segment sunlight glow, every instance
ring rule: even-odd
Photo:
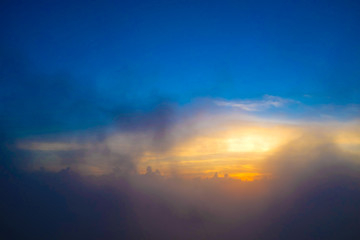
[[[138,167],[138,171],[142,171],[149,165],[165,174],[170,171],[176,169],[177,174],[190,177],[211,178],[215,173],[219,173],[219,176],[227,174],[232,178],[240,179],[246,181],[253,181],[264,176],[261,172],[261,161],[283,144],[298,136],[298,131],[295,129],[277,126],[273,127],[262,127],[253,125],[251,126],[235,126],[224,129],[219,128],[218,132],[212,131],[199,133],[186,141],[180,142],[169,151],[160,153],[150,152],[146,152],[139,163]]]
[[[249,135],[251,136],[244,136],[240,138],[235,138],[227,139],[228,147],[228,151],[231,152],[262,152],[269,151],[273,146],[271,145],[273,145],[270,141],[266,141],[262,136],[253,136]]]
[[[163,176],[180,176],[184,178],[213,178],[216,173],[218,177],[226,176],[247,181],[253,181],[267,176],[263,162],[292,141],[302,137],[306,132],[300,125],[279,123],[275,124],[264,121],[245,122],[228,120],[225,115],[222,123],[217,115],[219,121],[213,123],[216,127],[209,126],[205,127],[203,123],[208,123],[205,118],[193,120],[202,123],[201,127],[187,136],[178,138],[164,151],[154,147],[154,137],[143,132],[113,134],[108,137],[104,143],[99,143],[95,145],[90,142],[83,142],[73,139],[66,142],[58,141],[49,142],[45,141],[21,141],[16,145],[20,149],[33,152],[43,160],[38,161],[39,166],[55,171],[65,167],[60,154],[69,151],[76,151],[80,153],[77,157],[82,158],[85,164],[79,164],[75,166],[78,171],[88,174],[98,175],[113,171],[113,166],[98,160],[104,158],[104,152],[112,152],[106,156],[106,161],[110,163],[121,160],[134,162],[137,173],[144,173],[149,165],[154,171],[158,169]],[[338,127],[334,124],[322,124],[323,131],[329,136],[334,137],[334,143],[338,145],[341,150],[354,154],[360,154],[360,138],[358,132],[358,123]],[[173,136],[181,136],[185,132],[184,125],[180,124],[172,132]],[[321,130],[318,125],[314,130]],[[306,138],[307,143],[312,139]],[[209,117],[209,121],[214,118]]]

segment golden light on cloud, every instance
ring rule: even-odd
[[[349,132],[350,133],[342,133],[338,135],[336,139],[336,143],[339,145],[342,150],[354,153],[360,154],[360,137],[358,134]]]
[[[233,178],[238,179],[239,179],[243,181],[252,181],[260,179],[264,177],[264,174],[259,173],[255,172],[244,172],[242,173],[237,173],[229,175]]]
[[[248,136],[244,136],[237,138],[231,138],[226,140],[228,145],[228,149],[226,149],[230,152],[264,152],[268,151],[273,148],[274,144],[274,143],[262,136],[252,135],[246,135]]]
[[[170,151],[163,153],[156,153],[146,152],[138,165],[138,169],[141,173],[148,165],[166,174],[172,168],[176,168],[176,172],[184,176],[195,177],[212,177],[216,172],[223,175],[228,174],[229,177],[250,181],[261,178],[266,174],[261,172],[261,161],[273,151],[290,140],[299,136],[299,131],[295,129],[283,126],[268,127],[260,126],[245,126],[222,129],[215,131],[212,129],[210,133],[206,132],[196,135],[186,141],[180,143],[173,147]]]
[[[66,167],[66,163],[73,162],[72,169],[80,170],[90,174],[104,174],[112,171],[117,162],[124,164],[129,161],[129,165],[133,164],[138,173],[145,173],[148,166],[155,170],[158,169],[163,176],[170,176],[174,174],[186,178],[211,178],[217,173],[218,178],[226,176],[247,181],[251,181],[271,176],[265,169],[264,160],[281,150],[285,145],[299,138],[304,134],[310,134],[316,136],[317,132],[322,133],[320,137],[315,137],[315,141],[323,141],[323,135],[339,146],[341,150],[353,153],[360,154],[360,137],[358,123],[324,123],[318,124],[285,122],[280,120],[277,122],[264,119],[241,120],[241,115],[239,118],[227,115],[218,115],[192,119],[189,130],[189,124],[182,122],[172,128],[169,133],[173,138],[171,144],[165,149],[160,149],[155,146],[157,140],[150,134],[146,132],[115,132],[109,135],[102,142],[80,141],[73,139],[66,141],[20,141],[17,147],[21,149],[34,152],[34,156],[38,156],[38,166],[34,162],[35,167],[42,167],[56,171]],[[81,158],[74,161],[70,159],[64,159],[65,152],[79,153],[74,157]],[[305,144],[316,145],[312,143],[307,139]]]

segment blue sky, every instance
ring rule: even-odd
[[[30,112],[30,120],[38,119],[38,115],[52,116],[55,109],[57,114],[66,115],[67,122],[77,122],[77,126],[87,122],[91,125],[105,124],[99,115],[98,111],[128,111],[126,109],[145,109],[162,99],[182,104],[191,102],[197,98],[225,99],[231,101],[240,101],[244,99],[262,99],[265,94],[295,100],[311,106],[325,104],[340,106],[359,103],[360,25],[359,4],[354,1],[303,1],[296,3],[285,1],[87,1],[4,1],[1,9],[2,59],[5,84],[16,90],[11,94],[4,87],[5,101],[15,105],[6,109],[21,108],[24,97],[30,102],[25,112]],[[79,116],[79,105],[87,113]],[[295,107],[288,112],[298,111]],[[44,105],[42,111],[37,105]],[[49,122],[45,117],[44,122]]]

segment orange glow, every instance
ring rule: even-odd
[[[63,142],[20,141],[16,146],[20,149],[30,151],[39,156],[38,163],[33,165],[34,169],[40,166],[53,171],[57,171],[66,167],[58,153],[77,150],[82,151],[82,161],[78,161],[72,168],[84,173],[98,175],[109,173],[113,170],[113,166],[106,163],[113,163],[125,156],[136,165],[138,173],[145,173],[147,166],[151,166],[154,171],[158,169],[163,176],[175,175],[179,177],[190,178],[212,178],[216,172],[219,177],[227,176],[233,178],[249,181],[260,179],[268,175],[265,171],[265,161],[270,156],[281,150],[283,146],[304,135],[312,132],[310,126],[303,127],[299,124],[275,124],[260,122],[207,122],[206,119],[196,120],[192,125],[201,125],[197,130],[189,134],[184,126],[180,124],[172,130],[171,135],[176,140],[163,150],[154,148],[154,140],[152,136],[142,132],[130,133],[119,133],[111,135],[103,142],[94,144],[90,142],[71,141]],[[333,123],[317,125],[313,128],[321,133],[326,132],[325,137],[306,138],[304,144],[309,144],[309,141],[315,141],[312,145],[317,145],[316,141],[329,140],[338,145],[340,150],[360,155],[360,146],[359,123],[350,124],[341,124]],[[112,152],[106,156],[105,163],[103,152]]]
[[[170,151],[163,153],[146,152],[138,165],[138,169],[141,173],[147,166],[151,166],[155,169],[159,169],[165,175],[175,169],[177,173],[183,176],[202,177],[211,177],[217,172],[222,175],[226,174],[230,177],[247,181],[251,181],[262,178],[264,173],[261,173],[261,161],[270,154],[275,149],[293,138],[298,136],[297,131],[288,128],[282,127],[269,128],[265,127],[248,127],[240,127],[209,133],[206,132],[201,135],[192,138],[173,147]]]
[[[245,173],[241,173],[231,174],[230,177],[237,179],[239,179],[243,181],[251,181],[258,180],[264,177],[264,174],[251,172],[243,172]]]

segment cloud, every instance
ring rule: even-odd
[[[115,135],[108,135],[95,141],[88,140],[96,138],[88,136],[87,141],[63,141],[77,143],[73,145],[59,144],[50,145],[35,141],[38,145],[23,145],[43,153],[48,152],[59,153],[64,165],[71,167],[51,172],[44,169],[29,172],[25,171],[12,172],[0,170],[0,184],[4,193],[0,199],[1,215],[0,233],[3,238],[25,238],[30,235],[45,239],[95,239],[99,238],[112,239],[221,239],[306,239],[308,235],[318,239],[357,239],[360,235],[357,224],[359,220],[360,185],[358,155],[343,151],[336,143],[330,128],[340,132],[341,128],[332,126],[305,126],[301,135],[281,146],[261,160],[263,169],[272,174],[269,178],[250,182],[235,180],[229,174],[226,179],[220,171],[216,178],[200,179],[183,179],[179,175],[165,176],[157,171],[153,171],[156,167],[150,165],[145,175],[123,170],[132,168],[125,164],[137,164],[135,157],[149,149],[160,153],[167,152],[151,144],[156,138],[157,124],[157,109],[145,114],[140,114],[124,129],[119,125],[116,134],[123,134],[113,147],[108,141]],[[98,167],[105,163],[111,170],[88,176],[80,175],[77,170],[85,162],[89,172],[96,171],[90,167]],[[170,123],[165,131],[159,127],[161,133],[172,135],[176,124]],[[359,125],[355,123],[346,130],[352,132]],[[4,146],[2,156],[8,158],[9,152]],[[24,150],[17,150],[17,160],[24,158],[18,153]],[[341,141],[348,140],[350,136],[344,134]],[[222,127],[231,123],[224,120]],[[149,119],[149,129],[147,128],[146,119]],[[213,130],[213,124],[208,128]]]
[[[216,105],[221,106],[229,107],[238,108],[245,111],[252,112],[262,111],[271,108],[280,108],[293,103],[297,103],[297,101],[291,99],[287,99],[275,96],[267,95],[265,95],[262,100],[248,100],[234,101],[216,100],[215,103]]]
[[[308,132],[324,132],[333,137],[334,146],[339,147],[345,152],[359,153],[358,121],[285,121],[286,117],[280,118],[257,117],[249,118],[252,114],[226,109],[217,109],[212,106],[196,107],[196,102],[187,107],[180,107],[168,101],[160,101],[147,110],[130,111],[124,112],[120,111],[112,124],[95,130],[91,129],[81,132],[69,132],[60,136],[55,134],[39,136],[35,138],[18,139],[17,146],[19,151],[27,152],[30,164],[32,170],[42,167],[49,170],[56,171],[69,167],[84,174],[92,174],[97,175],[111,172],[114,168],[118,168],[124,173],[138,172],[143,173],[149,164],[169,176],[174,172],[184,177],[210,177],[216,172],[243,179],[254,179],[268,176],[267,172],[262,170],[258,160],[262,159],[288,143],[295,140]],[[242,166],[251,164],[255,167],[253,171],[246,171]]]

